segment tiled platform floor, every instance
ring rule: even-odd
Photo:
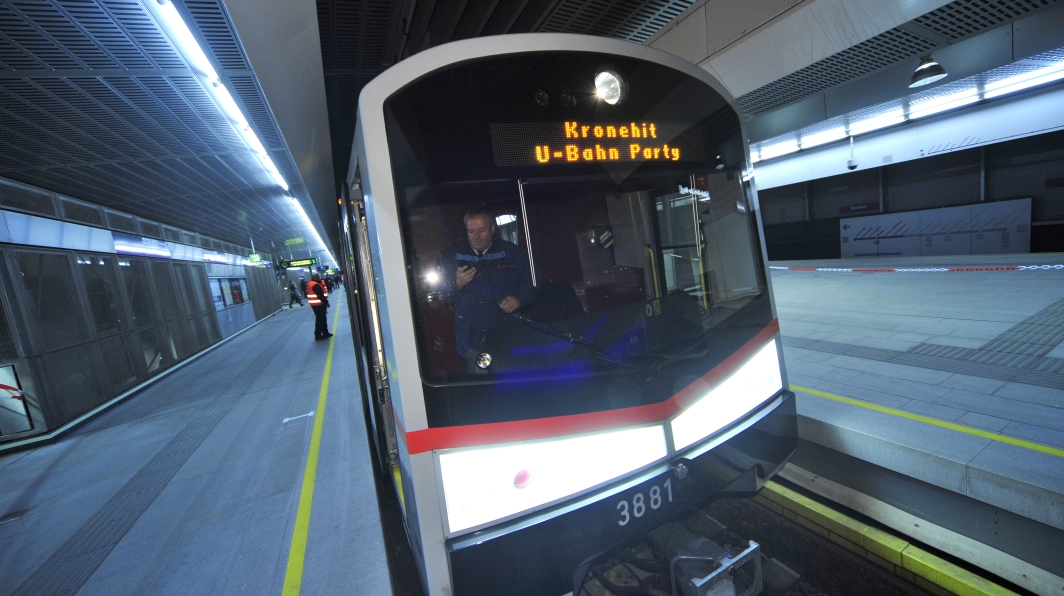
[[[281,594],[314,417],[298,417],[316,409],[329,342],[313,341],[313,317],[309,308],[281,311],[162,380],[54,444],[0,456],[0,575],[0,594]],[[391,594],[391,590],[345,305],[338,299],[333,307],[344,312],[339,319],[302,580],[303,594]]]
[[[1064,448],[1064,268],[1026,271],[856,273],[773,269],[771,273],[790,383],[1054,447]],[[1064,458],[978,438],[807,394],[799,393],[799,409],[808,433],[816,433],[825,445],[971,496],[984,493],[984,500],[1064,530]],[[857,261],[775,262],[771,266],[907,268],[1019,264],[1063,264],[1064,254]],[[987,497],[979,475],[993,474],[994,495]]]

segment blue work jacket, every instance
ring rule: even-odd
[[[438,260],[438,266],[442,281],[444,302],[454,305],[456,322],[456,348],[459,355],[464,358],[470,348],[479,349],[488,329],[520,324],[518,317],[519,311],[507,315],[498,305],[508,295],[518,299],[523,307],[530,305],[535,299],[527,254],[512,243],[495,237],[486,253],[480,256],[465,242],[454,245],[442,252]],[[473,279],[459,291],[456,286],[457,269],[462,266],[475,267],[477,271]]]

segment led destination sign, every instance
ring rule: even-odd
[[[639,163],[648,161],[673,162],[695,158],[694,153],[703,153],[675,141],[676,137],[688,129],[690,125],[670,122],[644,121],[621,123],[592,123],[576,121],[567,121],[559,123],[508,124],[491,124],[491,135],[496,166],[508,166],[542,164],[613,162]]]

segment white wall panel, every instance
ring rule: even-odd
[[[898,256],[920,254],[920,238],[918,234],[921,223],[920,212],[909,212],[907,213],[883,214],[876,216],[879,233],[876,246],[877,256]]]
[[[1016,200],[840,219],[840,245],[842,258],[881,256],[933,256],[981,254],[1030,253],[1031,199]]]
[[[1016,201],[1006,201],[972,206],[971,238],[972,254],[985,254],[1030,253],[1030,234],[1032,215],[1032,202],[1029,198]]]
[[[671,25],[648,41],[648,45],[680,56],[697,63],[718,76],[733,95],[738,96],[763,86],[944,5],[948,0],[800,0],[710,0],[701,6],[685,12]],[[697,27],[705,28],[705,33],[691,33]],[[706,54],[697,56],[703,46]]]
[[[919,232],[923,239],[920,256],[959,255],[971,254],[970,232],[971,224],[971,205],[927,210],[920,212],[920,228]],[[912,256],[907,254],[899,256]]]
[[[955,113],[914,121],[882,132],[856,137],[854,147],[854,154],[860,170],[983,145],[1064,129],[1064,84],[979,105]],[[755,170],[758,189],[764,189],[847,173],[846,165],[850,154],[850,146],[843,141],[832,145],[801,152],[757,164]]]

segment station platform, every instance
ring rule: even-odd
[[[783,340],[788,380],[798,396],[800,446],[789,475],[796,481],[814,482],[818,476],[840,485],[985,545],[1001,556],[991,571],[1040,594],[1025,575],[1039,574],[1045,593],[1064,594],[1064,489],[1064,254],[1042,254],[770,263],[771,275]],[[908,535],[922,538],[918,522],[908,521]]]
[[[314,317],[309,307],[282,310],[215,347],[54,444],[0,456],[0,545],[0,594],[300,594],[391,594],[391,588],[346,307],[338,291],[329,315],[332,341],[313,340]]]

